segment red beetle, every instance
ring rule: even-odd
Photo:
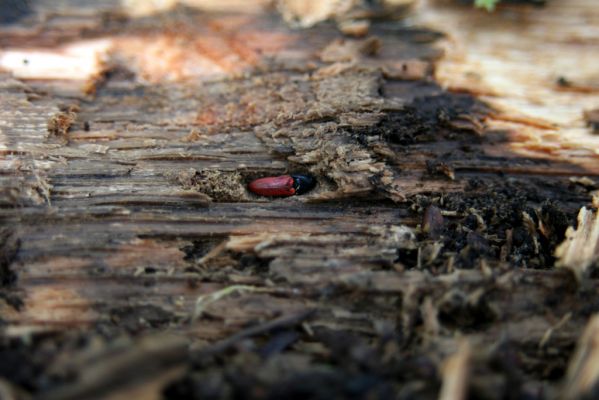
[[[248,186],[250,191],[259,195],[275,197],[284,197],[303,194],[310,190],[315,186],[316,182],[313,177],[306,175],[285,175],[281,176],[260,178],[253,181]]]

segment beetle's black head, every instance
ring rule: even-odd
[[[296,191],[296,194],[300,195],[305,193],[309,191],[314,188],[316,184],[316,180],[314,177],[307,175],[291,175],[294,180],[294,187]]]

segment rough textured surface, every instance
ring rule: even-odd
[[[596,331],[597,295],[596,256],[585,257],[584,280],[572,273],[581,265],[557,268],[555,249],[565,240],[587,230],[575,221],[580,209],[594,205],[599,173],[593,141],[573,141],[571,131],[592,137],[582,118],[593,94],[568,95],[578,120],[553,122],[504,112],[500,103],[514,101],[512,95],[483,93],[459,87],[458,75],[445,74],[448,65],[459,65],[446,45],[463,13],[486,22],[486,15],[456,5],[423,3],[407,21],[382,18],[386,13],[356,15],[362,34],[345,36],[347,18],[301,30],[292,29],[262,1],[246,2],[242,13],[210,1],[192,1],[171,10],[111,1],[39,0],[0,25],[0,134],[0,360],[0,392],[60,399],[105,396],[113,398],[439,398],[552,398],[572,394],[593,396],[597,355],[591,336]],[[260,176],[310,172],[319,182],[309,194],[282,199],[260,198],[246,190],[247,183]],[[550,9],[513,8],[514,15],[552,15]],[[432,29],[413,25],[413,21],[437,22],[440,14],[449,22]],[[590,3],[579,0],[572,7],[583,15]],[[576,45],[564,40],[560,47],[576,55]],[[556,16],[552,30],[571,29]],[[69,65],[69,76],[57,74],[55,65]],[[595,46],[592,25],[585,46]],[[492,80],[495,72],[484,70],[482,75]]]

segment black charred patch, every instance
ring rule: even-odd
[[[378,124],[373,127],[361,130],[357,129],[357,133],[369,135],[378,134],[391,144],[408,145],[433,141],[445,137],[456,139],[455,134],[469,129],[467,124],[457,124],[456,122],[464,118],[470,121],[480,121],[489,111],[488,106],[471,96],[464,94],[458,94],[442,93],[442,94],[426,96],[415,99],[399,111],[387,113]],[[471,128],[475,130],[478,123],[474,123]]]

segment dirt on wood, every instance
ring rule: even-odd
[[[68,0],[69,9],[39,0],[0,19],[0,135],[0,221],[0,393],[14,398],[315,399],[512,399],[593,398],[597,393],[597,356],[593,338],[597,323],[597,196],[599,172],[596,147],[560,142],[562,133],[592,135],[581,117],[591,94],[575,92],[572,104],[582,95],[573,125],[559,125],[501,109],[502,95],[480,97],[475,90],[457,90],[436,75],[447,33],[411,23],[406,13],[413,1],[351,2],[280,2],[274,9],[258,1],[246,10],[218,10],[219,4],[205,0],[143,15],[130,13],[135,2]],[[318,185],[306,194],[284,198],[262,198],[246,189],[254,178],[304,173],[315,178]],[[456,12],[486,19],[470,5],[425,3],[417,13]],[[514,13],[551,12],[511,4],[501,18]],[[562,92],[551,79],[543,89]],[[71,68],[68,77],[51,63]],[[540,130],[546,140],[533,141]]]

